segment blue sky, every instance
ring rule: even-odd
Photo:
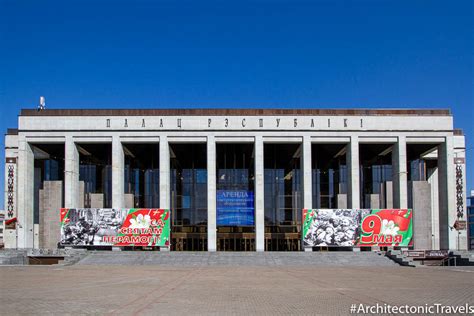
[[[456,126],[465,130],[468,150],[468,186],[473,189],[474,86],[473,71],[474,16],[473,1],[386,1],[382,0],[336,1],[197,1],[13,1],[0,0],[0,127],[3,132],[9,127],[16,127],[19,109],[36,107],[40,95],[45,95],[48,108],[122,108],[226,107],[376,108],[381,107],[404,108],[452,108]],[[2,149],[0,156],[3,170],[4,154]],[[1,186],[3,192],[3,172]]]

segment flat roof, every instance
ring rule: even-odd
[[[448,109],[235,109],[213,108],[191,109],[186,109],[48,109],[40,111],[32,109],[22,109],[19,116],[180,116],[242,116],[246,115],[253,116],[264,115],[262,116],[293,115],[317,115],[340,116],[390,116],[394,115],[407,116],[450,116],[452,112]]]
[[[5,134],[10,135],[18,135],[18,129],[16,128],[7,128],[7,133]]]

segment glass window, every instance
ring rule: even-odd
[[[313,208],[338,208],[337,201],[338,194],[347,194],[347,173],[345,149],[346,145],[342,144],[312,144],[312,182]]]

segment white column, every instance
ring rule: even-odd
[[[160,136],[159,146],[160,154],[159,160],[160,176],[159,182],[160,184],[160,209],[170,209],[170,153],[168,141],[167,136]]]
[[[393,190],[394,208],[398,208],[405,209],[408,207],[407,176],[407,164],[406,141],[406,136],[399,136],[397,143],[393,145],[392,157],[393,177]]]
[[[312,202],[312,147],[311,140],[310,136],[303,136],[302,151],[301,157],[302,161],[303,180],[303,209],[313,209]]]
[[[208,252],[215,252],[217,247],[217,241],[216,234],[217,230],[216,221],[216,145],[214,136],[207,136],[207,191],[208,222],[208,242]]]
[[[112,208],[124,208],[124,153],[122,144],[120,139],[118,135],[114,135],[112,141]]]
[[[429,174],[427,180],[430,184],[431,190],[431,203],[432,233],[432,250],[440,250],[439,225],[439,187],[438,172],[438,168],[434,168],[431,174]]]
[[[347,155],[348,177],[348,207],[355,209],[360,207],[360,177],[359,154],[359,143],[358,136],[351,136],[351,140],[348,145],[347,151]]]
[[[65,147],[65,177],[64,181],[65,203],[64,207],[69,208],[79,208],[79,199],[81,198],[79,195],[79,153],[76,145],[73,140],[72,136],[66,136]]]
[[[455,183],[453,145],[453,136],[447,136],[444,143],[438,146],[438,163],[439,177],[438,181],[439,185],[439,211],[440,247],[442,249],[452,249],[454,250],[458,248],[457,242],[457,230],[448,228],[453,226],[456,220]]]
[[[33,248],[33,239],[34,193],[34,155],[31,147],[24,138],[20,138],[19,143],[19,152],[18,175],[18,197],[17,204],[18,202],[17,212],[18,216],[17,231],[17,248]]]
[[[262,136],[256,136],[255,139],[255,203],[255,219],[256,241],[256,251],[260,252],[265,250],[265,233],[264,210],[264,145]]]

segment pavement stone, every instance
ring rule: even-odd
[[[69,266],[0,266],[0,315],[208,315],[347,315],[351,304],[365,304],[420,305],[436,303],[454,305],[474,304],[474,269],[470,267],[434,267],[410,268],[397,266],[343,267],[296,265],[186,265],[182,263],[178,265],[95,265],[89,264]]]

